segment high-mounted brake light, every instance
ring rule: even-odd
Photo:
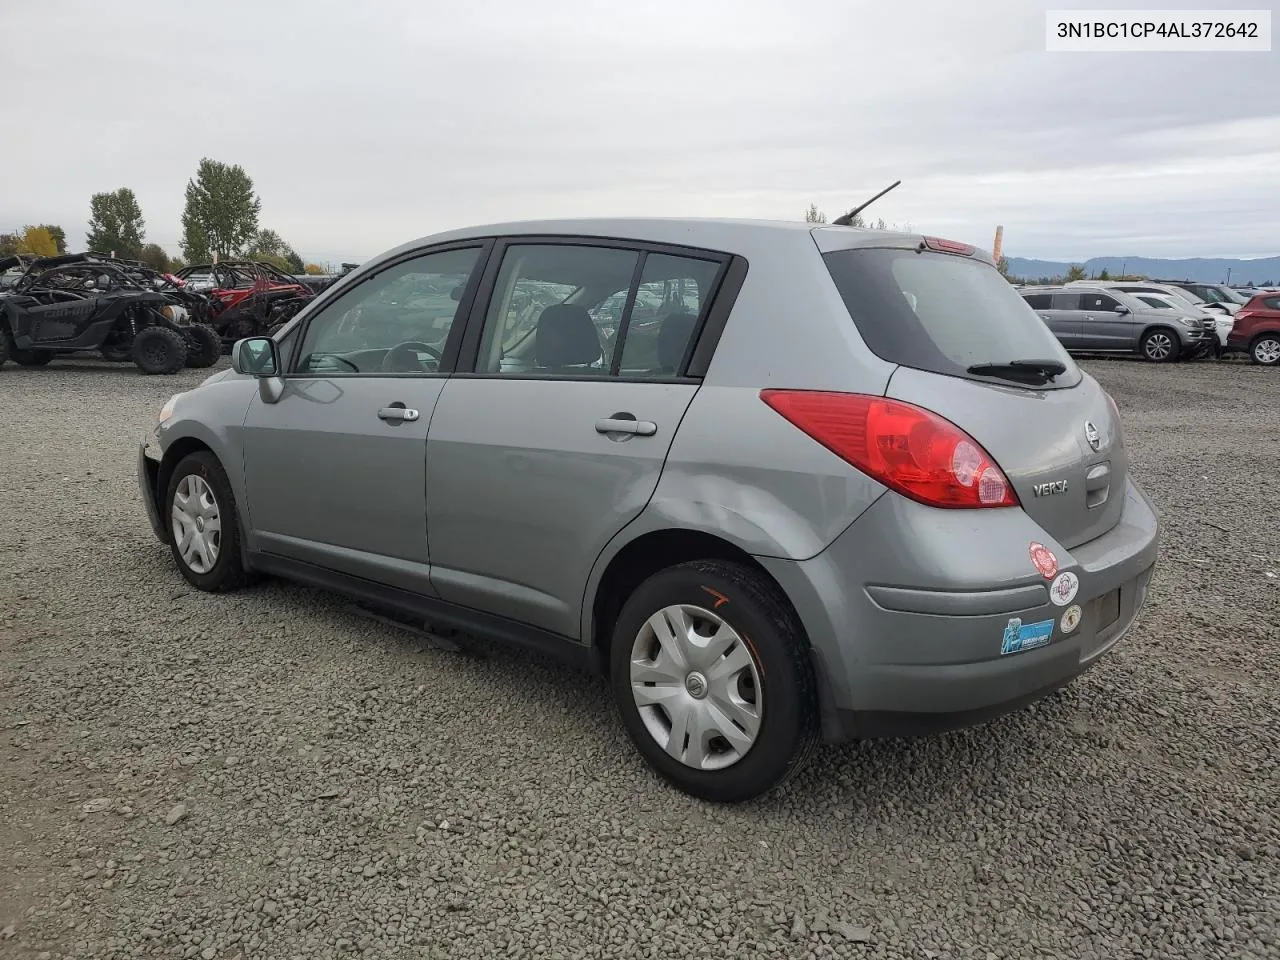
[[[927,236],[923,238],[925,246],[936,252],[959,254],[965,256],[972,256],[976,249],[970,244],[934,237]]]
[[[1003,471],[974,439],[948,420],[923,408],[883,397],[838,392],[768,389],[761,391],[761,399],[800,430],[861,471],[899,493],[926,505],[942,508],[982,508],[1019,506],[1019,501]]]

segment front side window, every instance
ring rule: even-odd
[[[295,373],[375,374],[436,373],[448,337],[456,321],[462,295],[479,258],[480,248],[474,247],[425,254],[386,269],[351,288],[321,310],[306,327]]]

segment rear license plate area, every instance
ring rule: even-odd
[[[1120,589],[1117,588],[1097,599],[1097,630],[1101,631],[1112,625],[1120,618]]]

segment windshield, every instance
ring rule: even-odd
[[[1248,302],[1249,298],[1245,296],[1239,291],[1232,288],[1223,288],[1224,292],[1230,301],[1242,305]]]
[[[1071,387],[1080,382],[1081,374],[1049,327],[996,269],[983,261],[947,254],[880,248],[838,251],[823,257],[839,292],[864,341],[876,355],[892,363],[950,376],[983,380],[1002,379],[994,372],[973,372],[970,368],[1008,364],[1012,361],[1057,361],[1067,372],[1045,385],[1049,388]]]

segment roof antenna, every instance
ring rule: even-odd
[[[855,217],[861,212],[881,197],[900,185],[901,180],[898,180],[863,203],[849,212],[833,221],[833,225],[852,226]]]

